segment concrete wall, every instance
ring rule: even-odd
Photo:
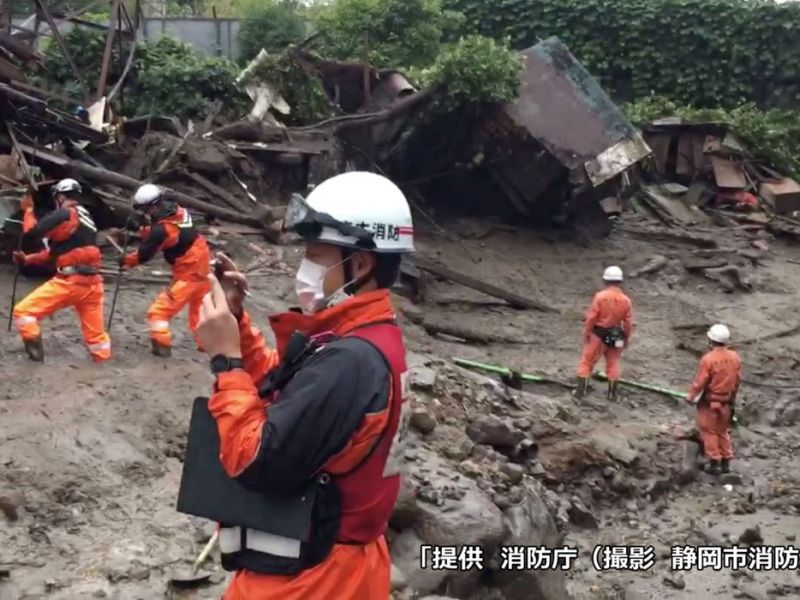
[[[238,43],[237,39],[241,21],[237,19],[222,19],[188,18],[153,17],[144,19],[143,24],[143,35],[146,40],[155,40],[164,35],[176,38],[194,47],[200,52],[207,55],[216,55],[218,48],[221,55],[234,60],[238,58]]]
[[[220,55],[234,60],[238,59],[238,36],[241,20],[234,19],[188,18],[154,17],[143,18],[142,27],[142,37],[149,41],[153,41],[165,35],[176,38],[192,46],[201,53],[207,55]],[[12,24],[23,27],[33,28],[33,19],[19,19],[15,18]],[[63,36],[74,26],[70,22],[61,22],[58,27]],[[40,27],[40,31],[49,30],[44,22]]]

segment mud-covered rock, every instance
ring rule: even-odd
[[[17,521],[19,517],[19,508],[23,507],[24,503],[24,497],[22,493],[15,491],[0,494],[0,509],[7,519],[12,522]]]
[[[478,419],[468,426],[467,433],[476,444],[482,444],[497,447],[513,448],[515,446],[525,438],[525,433],[517,429],[513,424],[511,419],[499,417],[495,415],[486,415]]]
[[[581,499],[576,496],[573,496],[570,501],[568,511],[569,521],[579,527],[595,529],[599,526],[599,522],[597,518],[585,505]]]
[[[768,423],[775,427],[788,427],[800,422],[800,397],[787,396],[780,399],[775,403],[769,412],[767,418]]]
[[[759,545],[765,543],[759,526],[757,526],[745,529],[739,537],[738,540],[740,544],[751,545]]]
[[[412,388],[425,391],[429,391],[433,389],[437,380],[437,374],[435,370],[427,367],[415,367],[409,370],[409,382]]]
[[[413,529],[408,529],[395,536],[391,545],[392,562],[405,576],[415,590],[421,593],[432,593],[438,590],[444,583],[450,572],[445,570],[435,570],[421,567],[421,547],[427,543],[418,536]]]
[[[411,418],[411,426],[422,434],[428,434],[434,431],[437,425],[437,421],[435,417],[427,407],[418,405],[413,408]]]
[[[520,505],[510,507],[504,513],[504,518],[510,534],[503,542],[504,546],[520,545],[557,547],[562,542],[553,516],[542,498],[541,486],[535,482],[527,481],[523,484],[523,498]],[[502,570],[495,574],[494,583],[507,600],[569,600],[570,596],[567,592],[565,575],[563,571],[524,571]]]
[[[503,464],[500,468],[501,472],[507,477],[509,484],[514,485],[518,484],[522,479],[525,473],[525,467],[516,463],[509,462]]]

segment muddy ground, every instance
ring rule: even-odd
[[[212,532],[210,524],[178,514],[174,509],[192,398],[208,393],[212,381],[205,357],[195,351],[182,315],[173,326],[177,344],[171,361],[150,356],[144,314],[159,286],[130,283],[123,289],[112,334],[114,360],[96,367],[86,357],[72,312],[65,311],[44,323],[46,364],[29,363],[15,334],[0,333],[0,493],[16,510],[16,521],[0,514],[0,599],[83,598],[145,599],[165,597],[170,569],[190,564]],[[635,335],[623,361],[624,376],[683,390],[691,380],[697,357],[675,346],[682,341],[702,350],[702,334],[673,330],[674,325],[725,321],[741,341],[800,325],[800,268],[798,247],[767,237],[769,250],[752,270],[754,291],[728,293],[716,282],[686,271],[681,263],[695,248],[683,243],[650,241],[619,230],[608,239],[588,241],[557,231],[536,231],[465,219],[441,223],[453,241],[431,230],[419,236],[419,251],[451,267],[558,307],[560,313],[515,310],[487,296],[444,281],[428,280],[421,309],[428,320],[458,324],[519,338],[520,344],[473,345],[429,336],[421,327],[406,321],[407,344],[412,352],[445,360],[460,356],[571,380],[580,349],[581,316],[605,266],[617,263],[629,272],[659,254],[671,261],[662,272],[627,281],[625,286],[635,303]],[[600,528],[570,527],[564,543],[579,545],[583,553],[569,579],[575,598],[735,598],[800,597],[800,579],[795,572],[695,572],[669,584],[668,546],[737,539],[745,528],[758,524],[766,545],[796,544],[800,529],[800,414],[800,388],[745,385],[741,395],[743,425],[734,433],[735,467],[744,480],[730,492],[706,476],[658,496],[597,503],[592,507]],[[570,409],[581,436],[602,430],[625,434],[645,463],[666,474],[680,461],[680,448],[670,435],[675,425],[691,426],[692,409],[654,393],[626,390],[618,404],[608,405],[599,386],[587,400],[577,406],[563,387],[526,387]],[[783,386],[800,385],[800,334],[746,345],[741,350],[747,380]],[[283,309],[292,298],[292,270],[299,260],[299,248],[258,241],[275,259],[252,278],[254,320],[264,326],[268,312]],[[654,544],[662,557],[649,573],[595,572],[587,555],[597,543]],[[750,248],[755,238],[735,229],[711,231],[723,247]],[[215,570],[216,585],[173,597],[218,598],[225,574]],[[255,254],[243,240],[221,238],[245,265]],[[565,440],[539,441],[542,459],[556,459]],[[10,294],[11,268],[0,270],[0,289]],[[574,482],[546,481],[558,493],[567,493]],[[21,281],[22,293],[36,282]],[[143,271],[166,270],[156,263]],[[107,282],[107,307],[112,286]]]

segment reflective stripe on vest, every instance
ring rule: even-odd
[[[79,222],[93,231],[97,233],[97,228],[89,212],[82,206],[75,206],[77,213]]]
[[[241,527],[220,527],[219,546],[222,553],[229,554],[242,551],[242,540],[244,536],[244,545],[246,549],[282,557],[295,558],[300,557],[301,540],[291,538],[268,533],[251,529],[245,529],[243,534]]]

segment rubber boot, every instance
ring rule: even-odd
[[[160,357],[167,358],[171,358],[171,346],[166,346],[161,344],[155,340],[151,340],[151,346],[152,354]]]
[[[614,381],[609,381],[608,383],[607,400],[613,402],[617,401],[618,382]]]
[[[721,473],[720,461],[714,460],[710,460],[707,466],[706,471],[708,474],[716,476],[720,475]]]
[[[573,390],[572,394],[575,399],[582,399],[586,394],[588,390],[589,380],[586,378],[578,377],[576,382],[577,386],[575,390]]]
[[[722,459],[721,464],[721,473],[726,474],[731,472],[730,469],[730,463],[729,459]]]
[[[32,361],[41,362],[44,360],[44,351],[41,337],[38,337],[32,340],[24,340],[25,349],[29,357]]]

